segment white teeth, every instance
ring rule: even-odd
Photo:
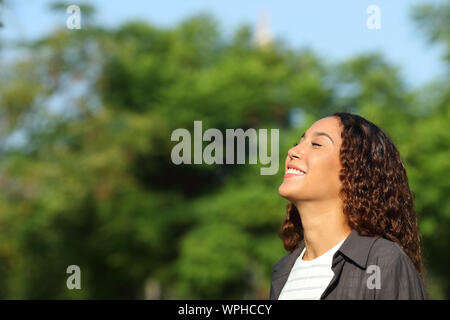
[[[296,169],[290,168],[289,168],[286,173],[288,173],[300,175],[304,175],[304,172],[301,171]]]

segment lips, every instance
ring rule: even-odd
[[[286,173],[289,174],[302,175],[306,174],[305,173],[299,170],[293,169],[291,168],[287,170]]]
[[[305,175],[306,173],[305,171],[296,166],[292,164],[289,164],[285,174],[284,178],[296,177],[300,177]]]
[[[287,165],[288,170],[291,169],[293,169],[301,172],[305,174],[306,174],[306,171],[297,166],[293,164],[288,164],[288,167]]]

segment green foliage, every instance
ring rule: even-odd
[[[191,231],[182,240],[179,260],[177,262],[176,269],[180,279],[178,284],[182,295],[185,299],[194,298],[212,299],[238,297],[241,293],[243,283],[246,279],[246,271],[249,272],[248,267],[250,259],[247,253],[247,247],[250,242],[250,238],[237,226],[224,222],[217,222],[214,224],[202,225]]]
[[[423,4],[419,5],[412,10],[411,16],[417,24],[419,26],[424,30],[424,34],[430,43],[442,43],[446,48],[446,54],[444,57],[448,62],[450,59],[450,3],[446,0],[438,4]]]

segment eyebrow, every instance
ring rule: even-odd
[[[334,145],[334,141],[332,139],[327,133],[323,132],[315,132],[314,131],[313,136],[325,136],[329,138]],[[305,134],[304,132],[301,137],[302,139],[305,135]]]

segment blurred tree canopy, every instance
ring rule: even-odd
[[[192,132],[194,120],[203,120],[203,128],[280,128],[280,158],[281,164],[288,149],[312,122],[335,111],[357,112],[385,130],[400,150],[415,198],[423,238],[427,286],[431,298],[450,298],[450,200],[450,134],[447,127],[450,119],[448,75],[417,90],[408,89],[398,70],[381,55],[369,53],[332,65],[310,50],[294,50],[278,39],[265,47],[253,42],[251,26],[243,25],[229,38],[224,37],[215,18],[205,13],[199,13],[170,28],[160,28],[143,21],[131,21],[111,30],[95,25],[92,16],[88,26],[78,30],[58,29],[36,41],[8,45],[19,52],[14,62],[0,62],[0,299],[108,299],[185,299],[268,299],[272,266],[285,252],[277,233],[285,214],[286,201],[276,193],[283,175],[261,176],[258,165],[174,165],[169,158],[175,143],[169,139],[175,128],[186,128]],[[448,4],[417,6],[412,12],[413,19],[431,42],[445,46],[444,64],[448,68],[450,59],[449,22],[450,8]],[[67,290],[67,267],[74,264],[81,267],[82,290]],[[300,122],[293,121],[292,115],[300,110],[304,116]],[[57,4],[52,9],[66,8]]]

